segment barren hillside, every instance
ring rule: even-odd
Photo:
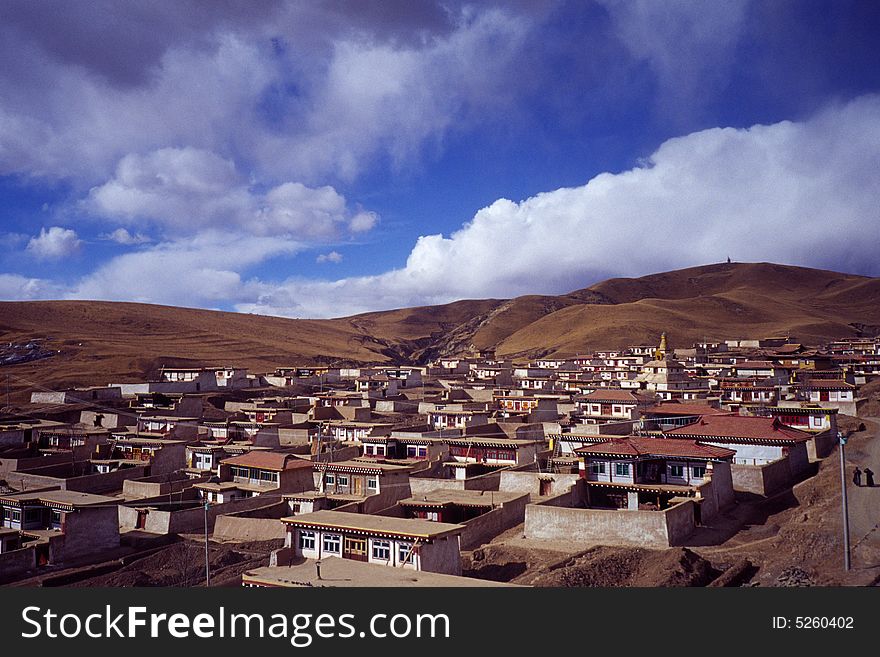
[[[61,353],[35,362],[2,366],[0,374],[9,373],[13,393],[24,379],[50,386],[93,384],[138,379],[155,371],[162,364],[236,364],[263,372],[281,364],[307,363],[427,361],[435,357],[476,348],[495,348],[501,355],[573,354],[599,348],[655,341],[662,330],[667,332],[673,345],[688,345],[701,338],[753,337],[790,334],[805,342],[880,332],[880,279],[782,265],[733,263],[710,265],[631,279],[612,279],[562,296],[523,296],[512,300],[467,300],[444,305],[402,309],[329,320],[300,320],[132,303],[61,301],[0,303],[0,344],[45,337],[45,347]]]

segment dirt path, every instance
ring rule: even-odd
[[[880,566],[880,499],[880,418],[873,417],[864,419],[869,438],[854,449],[846,449],[847,487],[853,567]],[[852,481],[852,474],[856,466],[863,470],[868,467],[873,471],[876,485],[872,488],[863,485],[866,480],[862,479],[863,486],[857,488]]]

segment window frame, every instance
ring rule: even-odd
[[[342,554],[342,534],[322,533],[321,542],[322,553],[338,555]],[[327,544],[336,544],[336,550],[331,549]]]
[[[412,543],[404,542],[397,542],[397,562],[400,564],[415,564],[415,551]],[[408,552],[409,556],[408,559],[404,559]]]
[[[300,551],[305,550],[315,551],[317,543],[317,535],[315,531],[311,530],[298,530],[298,542]],[[312,544],[309,546],[304,545],[308,542]]]
[[[390,540],[380,539],[373,539],[371,542],[371,550],[370,552],[371,558],[381,561],[391,561],[392,547]]]

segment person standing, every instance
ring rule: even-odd
[[[874,473],[870,468],[865,468],[864,472],[866,479],[866,486],[870,487],[874,487],[874,477],[873,479]]]
[[[857,467],[856,467],[853,474],[853,482],[856,486],[861,487],[861,483],[862,471]]]

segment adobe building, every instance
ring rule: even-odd
[[[425,571],[455,575],[461,575],[460,550],[460,537],[465,528],[461,525],[436,522],[418,519],[408,519],[325,510],[281,519],[288,529],[285,547],[292,548],[292,556],[319,559],[335,557],[419,571]]]

